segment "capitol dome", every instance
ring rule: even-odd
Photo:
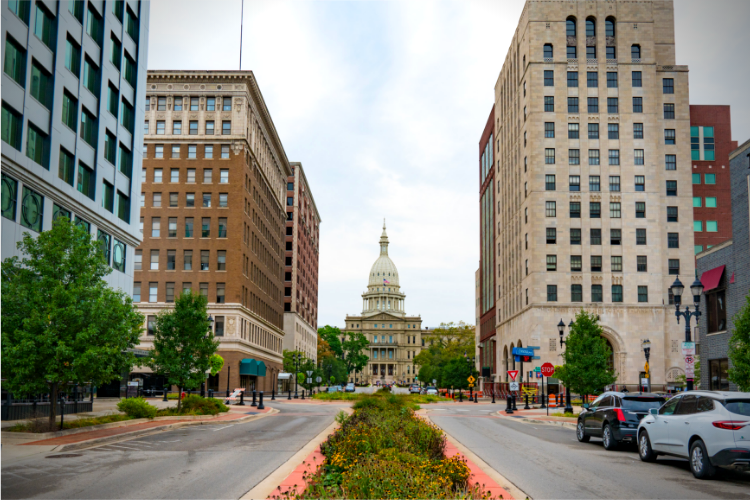
[[[388,255],[388,247],[389,243],[384,222],[383,231],[380,240],[380,255],[371,268],[368,287],[389,285],[392,287],[399,287],[399,281],[397,268]],[[385,284],[384,280],[389,282]]]

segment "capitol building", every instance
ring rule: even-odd
[[[350,374],[350,381],[360,383],[365,382],[387,384],[394,382],[409,383],[415,382],[418,370],[413,363],[413,359],[425,345],[425,339],[432,332],[427,329],[422,332],[421,317],[406,314],[405,295],[401,290],[398,270],[388,254],[389,242],[384,221],[382,234],[379,242],[380,254],[372,266],[368,278],[367,291],[362,294],[362,314],[355,316],[347,315],[345,327],[342,331],[363,333],[369,341],[368,353],[370,361],[363,372]]]

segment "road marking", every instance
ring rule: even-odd
[[[231,427],[233,427],[233,425],[226,425],[228,426],[221,427],[217,429],[212,429],[213,433],[214,432]]]
[[[132,448],[119,445],[110,445],[110,447],[115,448],[121,448],[130,451],[142,451],[137,448]]]

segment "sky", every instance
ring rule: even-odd
[[[479,139],[492,108],[496,81],[525,2],[518,0],[443,0],[352,1],[245,0],[241,69],[253,70],[289,160],[302,163],[321,218],[318,325],[344,326],[345,314],[360,314],[370,268],[379,255],[378,242],[385,218],[390,242],[389,254],[399,270],[401,289],[406,295],[406,314],[422,316],[423,326],[434,328],[444,321],[475,323],[475,272],[479,265]],[[712,0],[675,0],[677,64],[690,66],[690,104],[731,104],[733,137],[741,143],[750,138],[747,49],[750,45],[750,2],[746,0]],[[148,69],[239,70],[241,0],[151,0]]]

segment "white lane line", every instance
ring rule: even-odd
[[[217,431],[231,427],[233,427],[233,425],[226,425],[228,426],[221,427],[217,429],[213,429],[211,430],[215,432]]]
[[[115,448],[122,449],[130,451],[141,451],[140,449],[136,448],[127,447],[119,445],[110,445],[110,447]]]

